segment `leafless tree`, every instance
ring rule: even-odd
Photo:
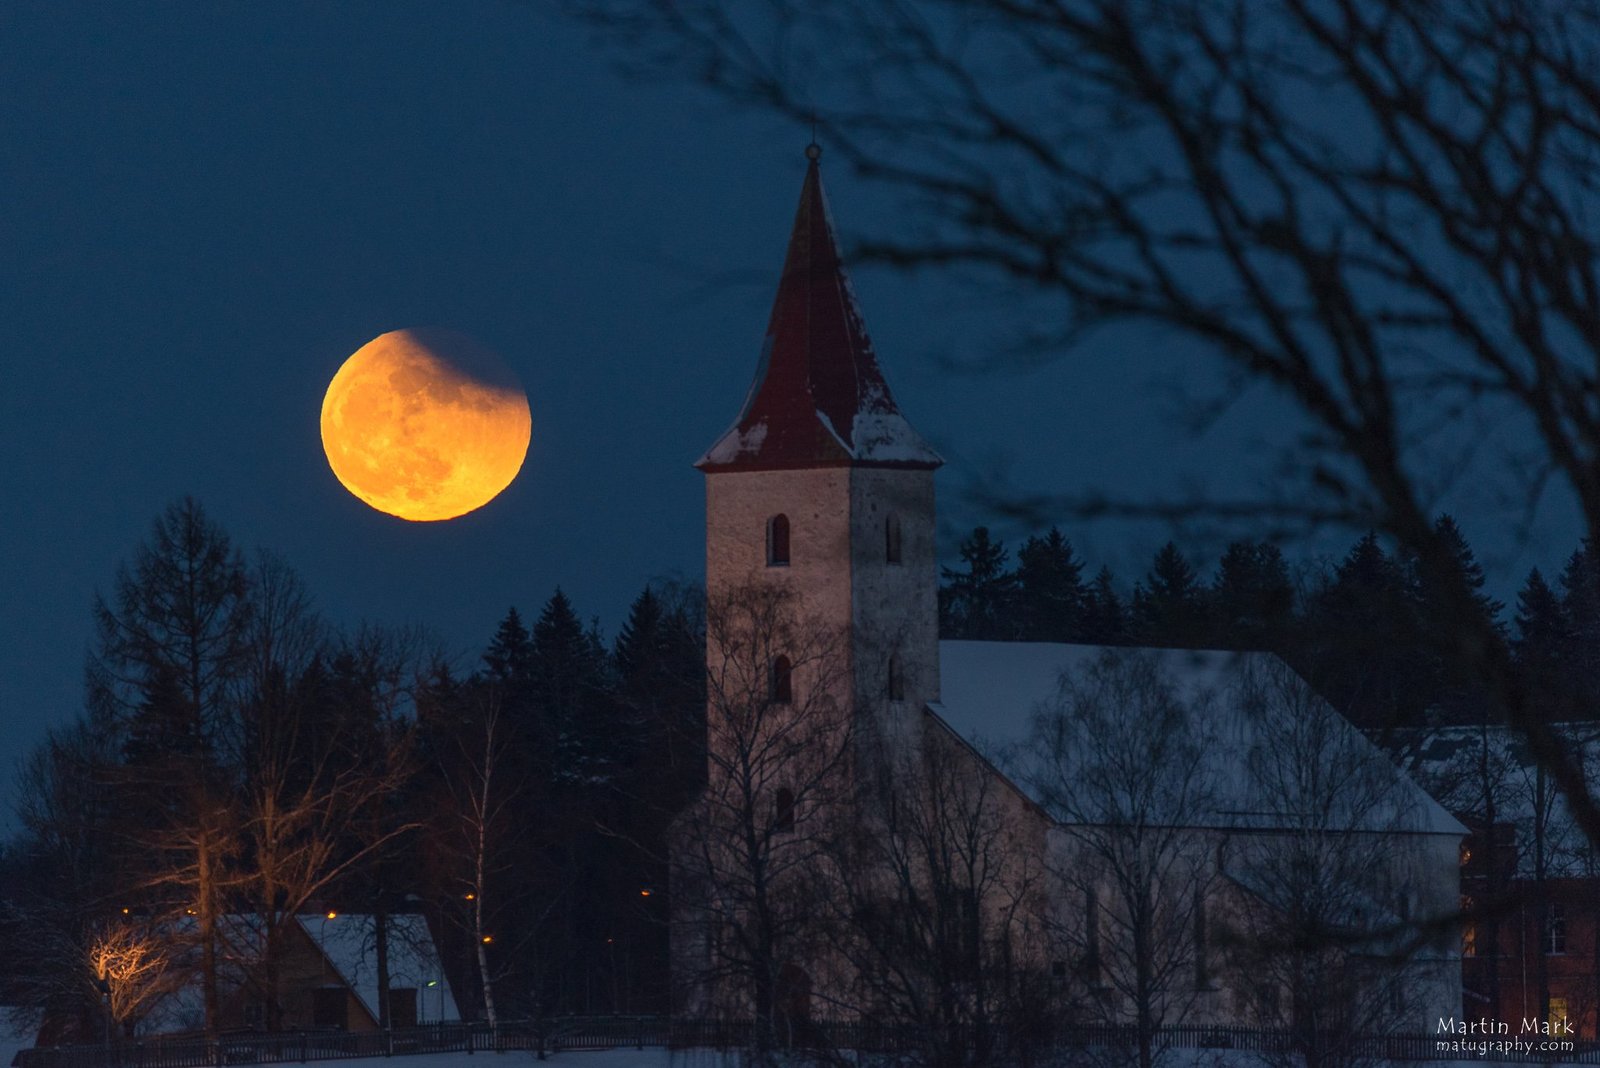
[[[88,968],[103,987],[107,1010],[118,1029],[130,1032],[137,1020],[174,988],[173,978],[178,974],[172,944],[166,932],[152,929],[140,922],[125,918],[103,927],[93,937],[88,950]]]
[[[1231,958],[1234,980],[1255,1006],[1240,1015],[1290,1029],[1298,1056],[1310,1067],[1355,1061],[1351,1036],[1421,1030],[1435,1021],[1423,1019],[1417,1005],[1454,1007],[1459,965],[1455,952],[1455,887],[1427,877],[1427,871],[1454,867],[1458,837],[1429,821],[1439,817],[1387,758],[1281,660],[1255,655],[1243,660],[1231,699],[1238,704],[1249,739],[1243,762],[1250,818],[1238,831],[1224,867],[1236,905],[1215,925],[1217,947]]]
[[[1076,968],[1083,1012],[1099,1022],[1134,1026],[1140,1068],[1149,1068],[1164,1051],[1161,1029],[1184,1022],[1209,984],[1206,948],[1198,934],[1217,873],[1217,845],[1197,824],[1217,806],[1218,786],[1207,749],[1215,744],[1213,694],[1181,692],[1150,651],[1112,650],[1062,678],[1059,696],[1038,714],[1029,751],[1018,767],[1059,827],[1050,863],[1063,905],[1053,933]]]
[[[1197,420],[1210,421],[1248,390],[1263,386],[1302,418],[1280,443],[1277,489],[1258,499],[1125,500],[1100,491],[1060,499],[1003,491],[996,504],[1018,508],[1075,506],[1083,514],[1272,518],[1288,529],[1334,522],[1385,530],[1445,597],[1446,636],[1477,686],[1522,733],[1590,839],[1600,842],[1600,814],[1575,764],[1530,707],[1494,628],[1477,613],[1430,521],[1443,494],[1468,486],[1497,505],[1507,539],[1523,536],[1552,495],[1574,501],[1590,539],[1600,531],[1600,223],[1591,206],[1600,177],[1600,3],[1595,0],[952,0],[780,0],[752,6],[725,0],[571,0],[624,47],[634,66],[698,79],[735,102],[827,124],[829,143],[863,175],[906,193],[912,211],[859,243],[861,256],[909,268],[962,269],[1000,281],[1032,304],[1020,363],[1095,343],[1175,337],[1214,359],[1222,389],[1193,403]]]
[[[831,892],[825,866],[839,820],[853,799],[849,775],[855,737],[846,646],[838,629],[803,614],[797,597],[775,585],[753,583],[711,592],[707,603],[708,781],[701,795],[679,816],[672,829],[675,979],[700,1011],[755,1017],[757,1053],[768,1055],[785,1031],[808,1016],[812,982],[832,979],[812,972],[829,964],[830,953],[822,937]]]
[[[920,1041],[921,1063],[940,1068],[988,1064],[1004,1051],[1014,1053],[1044,1025],[1050,988],[1044,951],[1044,846],[1048,820],[957,736],[940,725],[930,726],[919,747],[900,751],[873,809],[851,834],[834,839],[838,944],[855,976],[848,1007],[864,1017],[905,1025]]]

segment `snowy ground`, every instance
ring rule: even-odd
[[[613,1049],[597,1051],[568,1051],[548,1055],[542,1065],[532,1052],[476,1053],[453,1053],[388,1058],[373,1068],[566,1068],[739,1068],[740,1060],[736,1053],[723,1053],[715,1050]],[[1160,1063],[1164,1068],[1265,1068],[1266,1062],[1249,1053],[1200,1050],[1189,1051],[1176,1050],[1167,1052]],[[1396,1068],[1498,1068],[1504,1063],[1491,1060],[1396,1062]],[[361,1062],[346,1061],[314,1062],[327,1067],[357,1068]],[[1515,1068],[1542,1068],[1522,1061]],[[8,1053],[0,1068],[10,1062]],[[1562,1068],[1558,1062],[1548,1068]]]

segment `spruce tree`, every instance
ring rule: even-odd
[[[1212,592],[1218,642],[1229,649],[1280,650],[1285,647],[1293,624],[1294,594],[1286,563],[1279,547],[1266,542],[1239,541],[1230,544],[1221,559]]]
[[[1568,667],[1572,658],[1571,626],[1565,606],[1536,567],[1529,574],[1519,594],[1511,644],[1515,667],[1528,700],[1549,720],[1564,720],[1584,713],[1576,704],[1576,694]]]
[[[1085,592],[1084,609],[1081,627],[1074,640],[1095,644],[1112,645],[1126,644],[1129,639],[1129,623],[1126,610],[1116,590],[1114,578],[1109,568],[1103,566]]]
[[[980,526],[960,545],[959,552],[965,567],[961,569],[942,569],[946,586],[941,590],[941,630],[947,637],[977,640],[1007,640],[1015,637],[1018,631],[1016,616],[1017,577],[1006,568],[1007,554],[1002,542],[992,539],[988,527]]]
[[[1083,563],[1076,558],[1071,544],[1053,526],[1044,538],[1030,537],[1018,551],[1017,584],[1019,635],[1023,640],[1057,642],[1070,641],[1081,632],[1085,595],[1082,573]]]
[[[1135,589],[1133,607],[1135,631],[1140,641],[1151,645],[1182,648],[1203,648],[1209,643],[1208,599],[1195,571],[1170,540],[1155,555],[1151,569]]]

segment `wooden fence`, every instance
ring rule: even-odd
[[[482,1023],[447,1023],[387,1031],[307,1031],[276,1033],[243,1032],[209,1036],[158,1036],[100,1044],[28,1049],[17,1053],[13,1068],[208,1068],[453,1052],[529,1051],[540,1056],[564,1050],[635,1048],[738,1050],[751,1044],[755,1028],[750,1020],[649,1017],[567,1017],[538,1021],[513,1021],[491,1028]],[[1600,1044],[1584,1041],[1565,1051],[1496,1051],[1484,1056],[1452,1049],[1450,1035],[1329,1035],[1317,1036],[1316,1046],[1330,1063],[1473,1060],[1535,1064],[1600,1064]],[[807,1021],[781,1030],[777,1041],[790,1048],[914,1055],[923,1047],[917,1032],[908,1026],[862,1021]],[[1161,1029],[1156,1040],[1161,1048],[1236,1050],[1270,1056],[1294,1055],[1304,1038],[1286,1031],[1198,1026]],[[1064,1053],[1074,1049],[1133,1050],[1138,1038],[1131,1026],[1073,1026],[1029,1039],[1030,1054]],[[1011,1060],[1012,1042],[1002,1032],[991,1037],[999,1060]]]

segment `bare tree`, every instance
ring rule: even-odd
[[[1048,358],[1093,336],[1137,342],[1159,332],[1214,357],[1222,389],[1193,407],[1208,422],[1248,389],[1264,385],[1302,418],[1281,443],[1278,490],[1260,499],[1123,500],[1098,491],[1052,502],[1090,514],[1274,518],[1287,529],[1338,521],[1387,531],[1441,593],[1443,636],[1474,685],[1523,733],[1590,839],[1600,842],[1600,814],[1575,764],[1532,710],[1491,622],[1480,618],[1431,521],[1441,495],[1468,484],[1502,508],[1504,535],[1520,538],[1551,494],[1574,501],[1589,538],[1600,537],[1600,223],[1590,206],[1600,179],[1600,4],[1593,0],[1285,0],[829,0],[742,5],[726,0],[575,0],[570,4],[622,42],[635,66],[697,78],[734,101],[828,124],[830,142],[865,176],[907,193],[914,213],[859,244],[862,255],[899,266],[970,269],[1039,301],[1020,361]],[[1048,498],[1002,490],[996,504],[1030,511]]]
[[[1184,1022],[1209,985],[1203,940],[1197,938],[1217,872],[1217,844],[1196,824],[1217,805],[1217,783],[1206,750],[1215,744],[1213,696],[1206,692],[1181,693],[1151,652],[1107,649],[1098,659],[1063,677],[1059,696],[1038,714],[1029,753],[1019,768],[1059,827],[1050,862],[1063,905],[1053,933],[1077,967],[1083,1012],[1100,1022],[1134,1026],[1140,1068],[1150,1068],[1164,1050],[1161,1029]]]
[[[126,919],[103,927],[93,938],[88,951],[89,968],[103,989],[108,1013],[119,1030],[129,1033],[140,1018],[174,988],[173,978],[177,972],[171,943],[166,932],[150,929],[144,924]]]
[[[929,727],[921,746],[898,754],[879,801],[853,834],[836,837],[833,877],[838,887],[838,943],[856,977],[849,1007],[864,1017],[904,1024],[919,1039],[922,1063],[938,1068],[988,1064],[1003,1052],[1016,1053],[1043,1023],[1048,982],[1043,951],[1045,913],[1043,857],[1048,820],[960,739],[943,727]]]
[[[1243,762],[1253,826],[1240,828],[1224,866],[1237,903],[1216,926],[1215,943],[1232,958],[1234,982],[1255,1002],[1251,1014],[1266,1024],[1289,1027],[1297,1053],[1309,1067],[1353,1063],[1352,1036],[1421,1030],[1432,1023],[1418,1006],[1455,1010],[1459,967],[1454,945],[1455,887],[1428,876],[1430,871],[1454,869],[1458,838],[1423,799],[1392,763],[1281,660],[1253,655],[1241,663],[1234,695],[1249,734]]]
[[[830,893],[825,866],[840,815],[853,801],[849,775],[855,738],[846,645],[838,629],[801,615],[795,595],[777,586],[754,583],[712,593],[707,602],[708,781],[702,793],[678,818],[673,828],[674,956],[678,984],[691,988],[696,1009],[755,1017],[757,1051],[765,1056],[790,1026],[807,1017],[813,982],[830,978],[810,972],[829,963],[823,933]]]

